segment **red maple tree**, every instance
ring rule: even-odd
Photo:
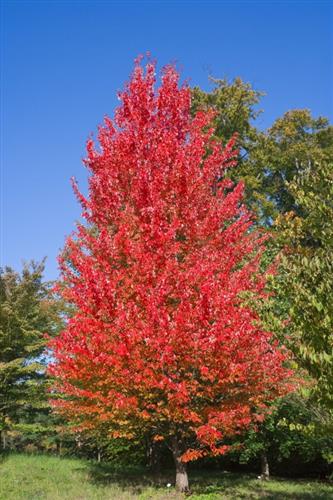
[[[224,147],[213,139],[210,112],[198,112],[193,118],[190,113],[191,95],[188,85],[179,86],[179,75],[173,66],[163,69],[159,90],[155,89],[155,65],[149,62],[144,70],[138,60],[131,79],[119,97],[121,102],[113,121],[107,118],[98,133],[99,147],[88,141],[86,164],[90,171],[89,196],[85,198],[73,184],[87,223],[78,225],[75,234],[67,240],[60,262],[62,277],[60,288],[63,297],[75,306],[75,315],[68,320],[67,328],[51,344],[55,360],[51,370],[57,379],[57,387],[66,397],[56,402],[59,409],[83,428],[107,427],[110,436],[131,437],[149,432],[154,440],[165,440],[173,454],[177,472],[176,485],[183,491],[188,488],[186,462],[209,453],[220,454],[228,449],[223,440],[244,428],[258,416],[258,409],[288,390],[287,379],[289,372],[284,367],[285,354],[259,326],[257,315],[250,305],[249,298],[264,299],[265,274],[259,270],[266,236],[252,228],[252,216],[242,203],[244,185],[240,183],[235,186],[223,176],[225,169],[235,166],[234,139]]]

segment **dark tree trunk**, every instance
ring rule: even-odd
[[[2,449],[5,450],[6,450],[7,446],[6,432],[7,431],[3,430],[1,432],[1,439]]]
[[[149,440],[147,447],[147,452],[148,464],[150,469],[155,475],[159,475],[161,471],[161,451],[159,443]]]
[[[266,452],[264,450],[261,454],[261,479],[266,480],[268,480],[270,475],[269,470],[269,464]]]
[[[171,448],[176,469],[176,482],[175,484],[177,491],[186,493],[189,492],[189,484],[186,463],[181,461],[181,456],[183,452],[182,447],[182,443],[175,436],[172,441]]]
[[[57,455],[60,456],[61,456],[62,450],[62,443],[63,442],[59,441],[56,443]]]

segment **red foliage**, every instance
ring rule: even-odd
[[[286,379],[290,373],[282,366],[286,355],[258,325],[256,314],[244,297],[244,293],[258,299],[264,297],[265,276],[259,268],[265,237],[252,228],[251,215],[242,204],[244,184],[233,185],[223,175],[225,169],[235,164],[234,139],[223,148],[212,138],[211,113],[200,112],[190,117],[190,88],[179,85],[179,76],[173,67],[164,68],[160,89],[155,90],[155,65],[149,62],[145,72],[137,62],[132,78],[120,96],[121,104],[113,121],[107,118],[98,135],[100,147],[96,149],[92,140],[88,140],[86,164],[91,173],[88,198],[81,195],[74,184],[87,224],[78,226],[75,234],[68,240],[60,261],[62,280],[59,288],[64,298],[74,305],[76,312],[61,335],[51,344],[55,359],[51,372],[58,378],[57,387],[66,397],[56,403],[60,410],[83,427],[93,428],[103,424],[113,436],[129,436],[147,431],[166,441],[176,435],[200,442],[201,451],[185,448],[184,461],[196,458],[208,449],[216,454],[225,452],[228,447],[219,445],[223,437],[239,431],[257,417],[254,408],[288,391]]]

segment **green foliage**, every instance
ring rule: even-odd
[[[194,114],[200,109],[213,109],[216,114],[214,122],[216,136],[223,139],[224,142],[228,141],[236,132],[239,136],[239,145],[243,149],[243,153],[247,153],[254,139],[256,139],[257,133],[251,122],[257,118],[261,111],[256,109],[256,107],[264,93],[257,91],[252,88],[251,84],[243,82],[241,78],[235,78],[231,83],[224,79],[217,79],[211,78],[214,88],[211,93],[206,93],[196,86],[192,92],[192,110]]]
[[[288,183],[302,175],[313,162],[327,160],[333,156],[333,127],[329,125],[328,120],[322,117],[313,118],[309,110],[304,109],[288,111],[280,118],[266,131],[261,131],[255,127],[255,121],[260,113],[257,109],[257,105],[264,94],[253,89],[251,85],[243,82],[239,77],[230,83],[226,80],[212,80],[215,85],[213,91],[207,93],[198,88],[194,88],[192,95],[194,111],[201,108],[212,108],[216,114],[214,122],[216,129],[216,134],[225,143],[234,133],[238,133],[238,145],[240,149],[239,160],[239,166],[229,174],[235,181],[244,180],[246,188],[246,201],[248,206],[258,214],[260,222],[270,226],[279,214],[292,210],[301,215],[300,209]]]
[[[29,421],[30,433],[35,423],[36,414],[48,411],[47,397],[46,393],[47,385],[45,370],[47,359],[45,334],[54,335],[60,324],[58,304],[50,292],[50,284],[43,281],[44,262],[38,264],[33,262],[24,266],[21,275],[8,267],[0,271],[0,431],[2,431],[2,446],[6,447],[6,435],[8,430],[14,431],[14,425]]]
[[[333,164],[326,162],[312,164],[302,175],[288,184],[288,188],[294,199],[301,217],[293,212],[279,218],[276,224],[276,230],[278,234],[277,243],[282,247],[280,273],[273,282],[277,300],[283,305],[280,318],[285,321],[282,331],[289,341],[289,346],[293,351],[299,364],[305,368],[317,382],[316,389],[321,400],[326,405],[333,409],[333,237]]]
[[[64,436],[63,437],[64,445],[62,449],[62,453],[68,456],[78,456],[98,460],[112,464],[118,467],[134,465],[145,465],[146,461],[146,450],[144,440],[130,440],[123,438],[113,438],[101,428],[94,431],[87,431],[80,433],[67,432],[70,430],[69,426],[63,425]]]
[[[299,204],[295,194],[290,187],[290,182],[301,178],[308,169],[317,161],[321,162],[331,157],[333,152],[333,127],[329,125],[328,120],[321,117],[317,119],[313,118],[309,110],[302,109],[300,110],[292,110],[285,113],[282,118],[277,119],[269,130],[258,135],[258,141],[252,152],[250,160],[252,169],[261,176],[262,182],[260,188],[266,199],[265,210],[266,220],[273,220],[280,214],[293,211],[302,217],[302,208]]]
[[[330,414],[317,406],[310,398],[300,394],[293,394],[278,400],[271,414],[267,416],[264,422],[249,430],[241,444],[240,452],[238,452],[240,463],[246,463],[259,456],[262,452],[266,453],[274,471],[277,462],[282,462],[287,465],[291,462],[301,470],[303,465],[310,463],[315,467],[321,468],[330,462],[333,452],[333,438],[331,426],[332,422]],[[294,467],[294,473],[297,472]]]
[[[225,143],[236,133],[237,137],[237,145],[239,149],[238,165],[235,171],[231,170],[228,174],[235,181],[241,180],[245,182],[246,190],[246,204],[260,214],[266,201],[265,195],[262,191],[263,173],[253,167],[251,159],[253,152],[258,142],[260,134],[253,124],[262,111],[256,108],[264,93],[253,89],[250,83],[243,82],[241,78],[236,78],[230,82],[225,79],[210,79],[214,85],[212,92],[205,92],[196,86],[192,92],[192,109],[194,113],[199,109],[212,109],[215,113],[214,125],[215,129],[215,135]]]

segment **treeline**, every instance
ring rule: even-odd
[[[325,117],[314,118],[308,110],[293,110],[286,113],[264,132],[256,125],[260,112],[258,108],[262,94],[238,78],[233,81],[213,80],[213,90],[209,93],[195,87],[192,92],[193,114],[199,109],[214,109],[216,137],[225,144],[237,132],[238,167],[228,172],[233,181],[245,181],[246,203],[256,214],[256,225],[271,233],[265,258],[265,266],[275,263],[275,270],[268,285],[269,301],[255,305],[259,310],[264,326],[292,351],[294,368],[305,382],[298,391],[276,401],[265,420],[242,435],[233,438],[233,451],[225,457],[203,459],[197,466],[261,467],[262,476],[269,476],[269,469],[280,474],[300,474],[329,476],[333,460],[333,339],[332,335],[333,303],[333,128]],[[119,463],[142,463],[156,470],[164,463],[171,461],[171,456],[163,442],[152,441],[149,435],[138,441],[108,438],[103,430],[73,433],[69,424],[51,410],[49,403],[51,382],[47,369],[53,355],[47,348],[48,339],[56,336],[72,313],[71,308],[54,291],[53,284],[43,280],[44,263],[29,263],[21,273],[5,267],[0,274],[0,423],[2,452],[13,450],[70,454]]]

